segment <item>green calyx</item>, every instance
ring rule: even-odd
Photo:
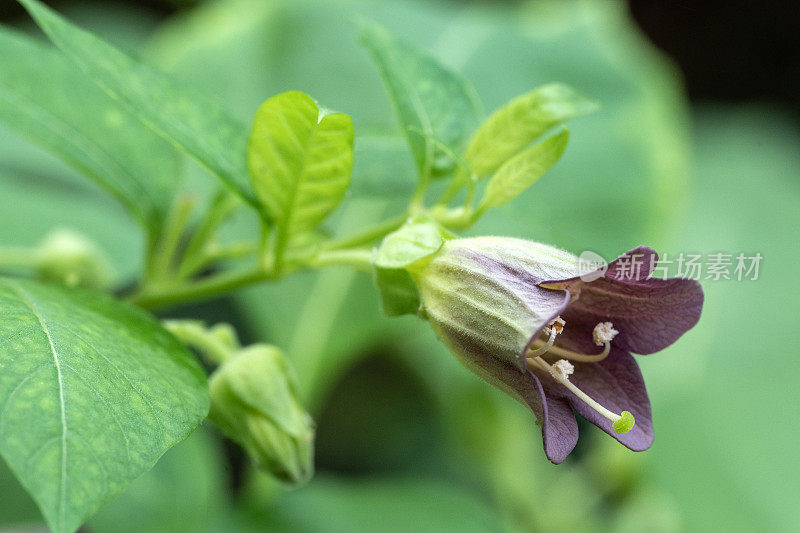
[[[389,316],[418,313],[421,303],[418,287],[411,274],[414,267],[439,251],[446,240],[453,236],[429,217],[419,216],[411,218],[400,228],[386,237],[376,251],[374,258],[375,280],[380,292],[383,311]]]

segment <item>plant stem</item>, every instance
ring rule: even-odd
[[[263,281],[277,279],[282,275],[297,269],[344,265],[367,271],[371,269],[372,251],[365,249],[355,249],[351,250],[337,250],[320,252],[315,256],[288,260],[284,270],[279,273],[273,269],[258,265],[239,270],[226,272],[207,278],[192,282],[170,281],[155,282],[145,286],[139,291],[129,296],[128,301],[146,309],[155,309],[215,297],[242,287]]]
[[[232,336],[228,338],[236,339],[235,332],[229,324],[220,324],[208,329],[203,322],[195,320],[165,320],[162,324],[169,331],[180,340],[183,344],[196,350],[203,356],[206,361],[216,366],[220,365],[233,356],[235,352],[241,349],[237,342],[233,345],[220,336],[220,329],[225,333],[230,332]]]
[[[180,240],[183,235],[196,202],[196,196],[187,194],[179,197],[176,201],[166,221],[165,228],[158,243],[154,248],[152,257],[148,260],[147,278],[156,280],[163,279],[167,277],[172,267]]]
[[[170,306],[187,302],[210,298],[250,284],[269,279],[274,279],[274,273],[259,266],[227,272],[211,277],[192,282],[160,282],[147,285],[127,298],[130,302],[147,309],[152,309]]]
[[[407,214],[402,214],[379,223],[363,231],[344,238],[329,241],[323,245],[323,250],[336,250],[346,248],[351,248],[371,243],[383,237],[399,228],[407,219]]]
[[[306,264],[311,267],[320,267],[346,265],[364,271],[371,271],[373,254],[371,250],[365,249],[350,249],[346,250],[334,250],[320,253]]]
[[[409,211],[413,213],[423,209],[425,197],[429,187],[432,175],[432,160],[435,152],[433,143],[426,139],[426,154],[423,167],[421,170],[416,187],[409,205]]]
[[[207,248],[216,231],[240,201],[226,189],[217,193],[211,204],[203,221],[194,233],[188,243],[179,268],[178,277],[186,278],[197,272],[195,265],[204,265]]]
[[[191,258],[185,258],[178,273],[178,279],[186,279],[199,272],[206,267],[220,260],[241,258],[259,250],[259,243],[249,242],[240,242],[236,243],[232,243],[223,247],[207,249],[204,254],[195,256]]]

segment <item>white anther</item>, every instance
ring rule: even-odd
[[[601,322],[596,325],[593,331],[593,337],[595,344],[599,346],[611,342],[613,339],[619,332],[613,328],[613,324],[610,322]]]
[[[552,364],[552,368],[554,371],[559,373],[562,377],[566,379],[574,373],[574,366],[568,361],[564,359],[561,359]]]

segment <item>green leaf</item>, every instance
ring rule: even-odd
[[[246,156],[247,132],[245,126],[226,112],[222,107],[200,95],[179,86],[164,74],[127,55],[95,36],[73,25],[37,0],[19,0],[34,18],[41,28],[64,53],[82,68],[93,81],[127,108],[145,125],[194,158],[250,204],[257,205],[247,179]]]
[[[433,58],[412,45],[395,37],[380,26],[363,24],[360,31],[362,43],[371,54],[388,90],[401,126],[404,131],[421,174],[443,175],[452,170],[454,163],[451,156],[436,145],[435,139],[456,153],[460,152],[468,137],[478,123],[479,110],[474,91],[464,79],[446,68]]]
[[[208,409],[207,387],[203,372],[189,352],[151,317],[142,311],[95,292],[64,289],[27,281],[0,278],[0,307],[3,311],[0,333],[0,453],[35,500],[53,531],[72,532],[103,503],[122,491],[133,480],[149,469],[168,448],[184,439],[205,416]]]
[[[158,231],[180,182],[181,166],[176,152],[167,144],[79,72],[75,65],[62,55],[29,37],[6,28],[0,29],[0,119],[18,132],[51,151],[98,183],[121,201],[132,215],[153,233]]]
[[[353,126],[349,117],[341,112],[321,116],[319,108],[312,98],[302,92],[290,91],[270,98],[257,110],[248,147],[248,160],[254,187],[260,200],[264,203],[282,235],[285,242],[294,235],[313,229],[335,208],[342,199],[349,185],[353,163]]]
[[[221,445],[203,424],[189,438],[169,450],[151,470],[134,481],[124,493],[102,508],[89,522],[87,529],[95,533],[165,533],[222,531],[215,527],[229,510],[229,483],[227,467]]]
[[[569,134],[568,130],[564,129],[562,131],[535,145],[522,152],[506,162],[492,177],[488,183],[482,200],[477,210],[480,214],[490,208],[504,205],[518,196],[534,183],[543,175],[559,160],[567,145]]]
[[[403,268],[421,259],[434,253],[440,249],[445,239],[442,228],[434,222],[424,219],[416,219],[409,222],[396,231],[385,237],[375,256],[375,265],[381,268]]]
[[[474,174],[479,177],[490,174],[498,169],[501,165],[551,128],[571,118],[594,111],[598,106],[593,102],[585,98],[566,85],[553,83],[538,88],[526,94],[516,97],[503,107],[494,112],[479,128],[469,142],[464,156]]]

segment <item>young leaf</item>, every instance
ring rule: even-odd
[[[248,146],[248,161],[253,184],[259,199],[263,202],[277,226],[284,244],[293,236],[312,229],[322,221],[341,201],[349,185],[353,162],[353,126],[349,117],[341,112],[320,116],[320,111],[312,98],[302,92],[290,91],[270,98],[257,110]]]
[[[465,158],[474,174],[479,177],[493,173],[505,162],[551,128],[573,117],[588,113],[597,109],[597,105],[564,85],[556,83],[543,86],[513,99],[505,106],[494,112],[480,127],[471,139],[465,152]]]
[[[401,126],[404,131],[421,175],[430,172],[434,175],[442,175],[452,170],[454,163],[451,157],[436,145],[434,138],[456,153],[460,152],[468,137],[477,125],[479,113],[474,90],[466,81],[414,46],[393,36],[382,27],[364,24],[361,28],[361,41],[373,57],[393,103]]]
[[[16,476],[35,499],[53,532],[73,532],[90,514],[148,469],[171,446],[183,440],[207,414],[209,401],[204,373],[189,352],[148,314],[98,293],[68,289],[0,277],[0,307],[3,311],[0,334],[0,452]]]
[[[144,124],[195,159],[249,203],[257,205],[248,182],[245,153],[247,134],[246,128],[217,104],[176,84],[166,75],[127,55],[92,34],[73,25],[37,0],[19,0],[41,28],[60,49],[84,70],[93,81],[122,104]]]
[[[569,135],[569,131],[565,128],[560,132],[527,149],[506,162],[492,177],[488,183],[482,200],[478,207],[478,213],[483,213],[488,209],[506,204],[518,196],[534,183],[557,162],[566,147]]]
[[[158,231],[181,179],[181,167],[177,152],[81,74],[73,63],[61,54],[29,37],[0,26],[0,119],[23,135],[47,148],[113,194],[152,234]]]

